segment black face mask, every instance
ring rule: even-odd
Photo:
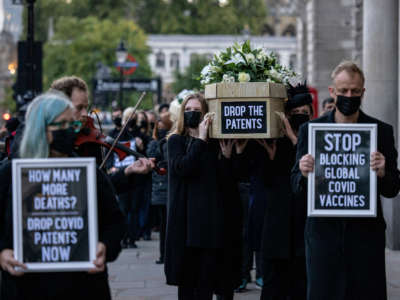
[[[151,131],[152,130],[153,130],[155,126],[155,123],[154,122],[150,122]]]
[[[143,120],[141,121],[140,122],[140,128],[144,128],[147,129],[148,125],[147,121]]]
[[[169,130],[162,129],[158,129],[158,139],[160,140],[162,139],[167,135],[168,131]]]
[[[75,131],[71,128],[67,129],[61,129],[53,131],[52,130],[53,140],[50,146],[53,149],[59,152],[67,155],[71,155],[73,151],[74,147],[74,143],[76,139],[76,135]]]
[[[121,127],[122,125],[122,119],[121,117],[117,117],[113,120],[113,124],[114,123],[116,127]]]
[[[309,121],[310,119],[309,115],[305,114],[295,114],[291,116],[289,122],[293,130],[298,131],[299,127],[303,124]]]
[[[127,127],[133,129],[133,130],[137,128],[136,121],[137,120],[130,120],[128,123]]]
[[[184,112],[184,123],[185,127],[193,128],[197,128],[199,125],[201,116],[201,112],[197,111],[186,111],[188,112]]]
[[[340,95],[337,96],[336,105],[337,109],[344,115],[347,116],[353,115],[355,113],[359,110],[361,103],[361,96],[348,97]]]

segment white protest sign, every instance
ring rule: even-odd
[[[376,216],[376,173],[370,169],[370,154],[376,150],[376,124],[363,124],[309,123],[309,138],[308,142],[309,152],[315,159],[314,172],[310,173],[308,179],[308,216],[321,216],[334,217],[345,216],[372,217]]]
[[[97,207],[95,158],[61,158],[59,159],[15,159],[12,163],[13,187],[14,252],[17,260],[21,261],[27,265],[29,271],[67,271],[88,270],[94,266],[92,262],[95,258],[97,239]]]

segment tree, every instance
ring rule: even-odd
[[[185,89],[193,90],[193,89],[197,90],[201,90],[201,86],[199,78],[200,77],[200,73],[204,66],[208,63],[208,59],[204,56],[196,56],[192,61],[190,65],[185,69],[183,73],[176,71],[174,75],[174,83],[172,84],[172,88],[174,93],[178,93]]]
[[[116,60],[115,55],[115,50],[122,38],[127,48],[128,52],[134,56],[139,65],[132,77],[151,77],[151,70],[147,60],[149,49],[146,44],[146,37],[143,31],[132,21],[121,19],[117,21],[112,21],[107,19],[101,20],[94,17],[90,17],[82,19],[71,17],[63,17],[58,21],[55,32],[54,38],[46,43],[44,47],[44,59],[43,63],[44,77],[44,88],[48,88],[53,80],[60,77],[68,75],[76,75],[82,78],[92,86],[92,80],[96,71],[96,63],[101,62],[107,66],[113,66]],[[114,77],[119,79],[119,74],[116,68],[112,68]],[[128,92],[123,94],[129,99]]]
[[[48,32],[51,21],[55,27],[61,17],[74,17],[79,19],[83,19],[92,16],[99,18],[101,20],[105,19],[114,20],[125,18],[129,18],[129,12],[132,11],[126,9],[129,0],[91,0],[79,1],[41,0],[35,2],[35,40],[46,42],[48,38]],[[27,32],[27,9],[25,6],[23,14],[24,34]]]
[[[266,20],[266,6],[264,0],[235,0],[225,1],[225,6],[218,0],[173,0],[169,1],[161,0],[132,0],[131,12],[139,26],[143,28],[147,33],[161,34],[241,34],[244,28],[248,27],[252,34],[261,34],[262,27]]]

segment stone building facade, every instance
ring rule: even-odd
[[[254,47],[262,47],[277,54],[281,63],[296,69],[296,57],[297,47],[295,37],[288,37],[229,35],[148,35],[148,45],[151,49],[151,53],[149,56],[149,62],[153,71],[162,78],[164,84],[168,84],[173,82],[173,74],[176,69],[182,72],[190,65],[192,59],[197,55],[203,55],[211,59],[215,53],[224,50],[235,42],[241,42],[249,38]]]

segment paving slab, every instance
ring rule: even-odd
[[[109,271],[109,277],[113,300],[177,300],[177,287],[166,285],[164,276],[163,265],[158,265],[154,263],[158,258],[158,234],[152,234],[152,241],[138,241],[138,249],[124,249],[116,261],[108,265]],[[386,260],[388,291],[388,300],[400,300],[400,251],[395,251],[386,249]],[[234,300],[259,300],[260,296],[260,290],[253,282],[247,286],[248,290],[244,292],[235,294]]]

